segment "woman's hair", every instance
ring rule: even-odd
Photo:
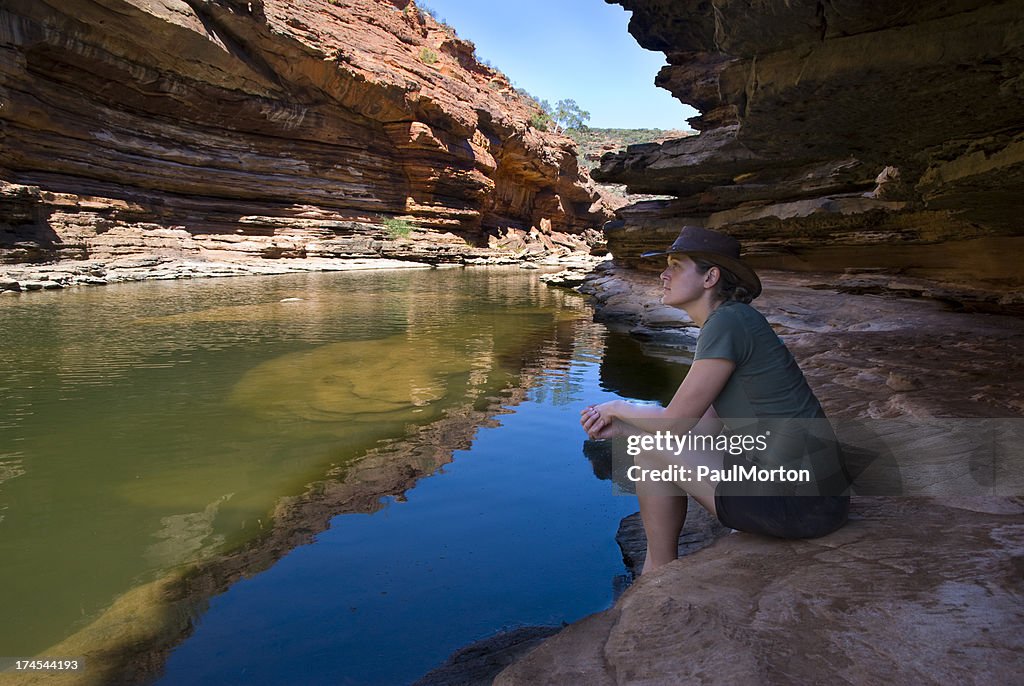
[[[752,295],[748,289],[742,285],[737,277],[729,270],[722,266],[698,257],[690,256],[700,273],[706,274],[711,267],[718,267],[721,276],[716,284],[716,293],[723,301],[735,301],[749,304],[753,299]]]

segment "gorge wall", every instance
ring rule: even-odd
[[[621,262],[632,265],[641,251],[667,245],[685,222],[726,230],[744,241],[755,266],[841,273],[830,281],[853,292],[893,291],[934,296],[963,305],[998,311],[1023,311],[1021,257],[1024,247],[1024,2],[967,0],[940,3],[833,0],[788,2],[620,0],[614,3],[633,11],[629,30],[644,48],[665,52],[668,61],[656,82],[702,113],[690,122],[701,135],[659,144],[641,145],[603,157],[594,179],[627,184],[631,192],[665,194],[675,199],[641,202],[619,211],[620,220],[606,230],[610,249]]]
[[[459,262],[476,248],[498,247],[508,229],[547,235],[576,234],[609,218],[576,162],[570,140],[529,126],[537,105],[517,94],[504,75],[476,60],[474,46],[406,0],[4,0],[0,11],[0,262],[117,257],[145,252],[232,259],[298,257],[405,256]],[[387,218],[401,218],[420,228],[418,248],[395,246],[381,226]]]

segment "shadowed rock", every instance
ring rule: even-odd
[[[414,682],[413,686],[490,686],[497,674],[516,659],[539,645],[543,640],[559,631],[561,627],[525,627],[519,629],[503,632],[491,637],[474,643],[454,653],[445,663]]]
[[[724,526],[691,498],[687,513],[687,518],[679,538],[678,555],[682,557],[692,554],[710,545],[723,536],[728,535],[732,530]],[[647,541],[639,511],[623,519],[616,534],[616,540],[622,552],[624,562],[634,580],[640,576],[646,557]]]

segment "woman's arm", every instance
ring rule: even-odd
[[[586,432],[593,438],[602,437],[603,430],[617,419],[640,431],[651,432],[662,430],[671,430],[677,433],[684,433],[690,430],[705,413],[724,387],[735,368],[735,363],[728,359],[710,358],[695,361],[668,406],[662,407],[635,404],[622,400],[616,400],[583,409],[581,423]]]

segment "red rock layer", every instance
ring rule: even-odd
[[[191,236],[246,236],[263,243],[260,254],[270,258],[283,253],[272,237],[289,237],[284,254],[301,255],[305,240],[378,234],[383,218],[401,216],[421,227],[456,234],[471,243],[486,244],[486,235],[510,227],[528,229],[546,220],[556,231],[577,232],[606,218],[577,163],[570,140],[529,127],[532,104],[520,98],[503,75],[475,60],[472,46],[404,0],[160,0],[8,0],[0,10],[0,112],[4,153],[0,160],[0,181],[10,182],[0,194],[0,260],[93,256],[93,240],[114,229],[129,234],[128,243],[144,249],[152,231],[185,231]]]

